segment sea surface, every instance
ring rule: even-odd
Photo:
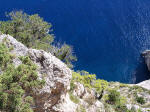
[[[144,60],[141,56],[141,52],[147,49],[150,49],[150,0],[0,0],[0,20],[8,20],[5,16],[5,12],[9,12],[13,10],[22,10],[29,14],[33,14],[37,13],[47,21],[52,23],[55,36],[56,40],[63,43],[64,41],[74,47],[74,53],[78,56],[78,61],[74,63],[75,67],[74,70],[85,70],[96,74],[98,78],[104,79],[110,81],[118,81],[128,83],[136,83],[150,78],[150,76],[146,66],[144,63]]]

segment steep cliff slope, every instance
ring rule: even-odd
[[[57,104],[61,102],[58,102],[63,100],[63,95],[66,95],[68,89],[69,89],[71,77],[72,77],[71,72],[71,71],[65,64],[55,57],[48,53],[42,50],[29,49],[22,44],[17,41],[12,37],[8,35],[0,35],[0,42],[3,42],[4,38],[5,39],[10,43],[7,45],[9,48],[10,44],[13,48],[12,52],[10,53],[15,55],[15,58],[13,60],[14,65],[17,66],[22,63],[20,59],[18,58],[21,56],[29,56],[34,63],[38,66],[38,73],[39,79],[45,78],[45,82],[46,82],[44,87],[42,89],[38,90],[36,90],[36,96],[34,96],[36,105],[34,106],[34,110],[38,112],[50,111],[54,111],[57,110]],[[42,74],[45,74],[43,78],[43,76]]]
[[[108,82],[108,84],[107,88],[101,91],[101,93],[97,93],[97,91],[93,88],[89,88],[85,85],[76,79],[73,84],[73,88],[74,89],[70,89],[70,87],[72,88],[72,85],[70,85],[72,78],[72,72],[65,64],[55,57],[48,53],[42,50],[30,49],[26,47],[22,44],[12,37],[8,35],[1,34],[0,37],[0,43],[3,43],[3,39],[8,41],[6,45],[8,47],[12,46],[13,48],[10,52],[15,55],[15,58],[13,58],[13,63],[15,67],[19,66],[22,62],[19,57],[22,56],[29,56],[32,61],[38,66],[38,77],[40,80],[44,79],[45,81],[45,85],[40,89],[33,89],[33,91],[37,94],[33,95],[35,104],[31,106],[35,112],[116,112],[138,112],[143,111],[141,112],[146,112],[150,111],[150,90],[149,81],[143,82],[139,84],[135,85],[122,84],[118,82]],[[126,107],[120,107],[120,102],[118,107],[115,106],[118,104],[114,104],[108,99],[109,93],[110,95],[110,90],[114,90],[118,93],[120,93],[119,95],[121,103],[126,105]],[[127,107],[128,111],[126,110],[122,110],[120,109],[125,108]],[[0,73],[1,75],[4,71],[0,69]],[[143,99],[141,104],[140,99]]]

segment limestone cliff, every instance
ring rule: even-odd
[[[29,56],[32,61],[38,66],[38,73],[39,79],[45,79],[46,82],[43,88],[39,90],[32,90],[36,92],[36,93],[34,97],[35,103],[36,104],[32,107],[35,112],[115,112],[113,106],[107,104],[105,100],[108,93],[109,93],[109,89],[115,89],[120,93],[122,97],[126,97],[126,105],[128,109],[134,108],[137,112],[139,111],[139,109],[143,112],[148,112],[150,109],[150,92],[149,83],[150,81],[143,82],[139,84],[135,85],[122,84],[118,82],[109,82],[108,88],[101,93],[103,94],[99,94],[93,89],[89,89],[79,82],[74,83],[75,87],[70,94],[70,84],[72,77],[72,71],[61,61],[55,57],[48,53],[42,50],[30,49],[25,46],[12,37],[8,35],[1,34],[0,37],[0,41],[1,43],[5,37],[9,42],[8,46],[12,45],[14,49],[10,53],[15,54],[16,58],[13,59],[13,62],[16,67],[22,63],[20,59],[17,57],[22,56]],[[144,97],[146,103],[142,105],[138,103],[135,99],[135,95],[140,97],[140,96]],[[150,59],[144,54],[149,68]],[[0,71],[0,75],[2,72],[4,71]]]
[[[9,45],[13,46],[13,51],[12,49],[11,53],[16,55],[16,57],[13,61],[13,62],[17,67],[20,63],[21,65],[21,62],[18,57],[21,56],[29,56],[36,65],[38,65],[38,74],[39,78],[43,78],[43,75],[41,74],[45,74],[44,78],[46,82],[45,86],[40,90],[36,90],[37,93],[35,97],[34,95],[35,101],[35,107],[33,107],[36,112],[46,112],[50,111],[55,112],[57,109],[57,104],[64,100],[63,97],[67,93],[68,89],[69,91],[71,76],[72,78],[71,71],[65,64],[55,57],[48,53],[42,50],[29,49],[12,37],[8,35],[0,35],[0,42],[2,42],[5,37],[9,42]],[[66,110],[61,110],[64,111]]]

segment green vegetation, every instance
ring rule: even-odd
[[[113,89],[114,90],[110,90],[108,96],[107,103],[112,104],[116,104],[120,102],[120,93]]]
[[[141,104],[145,104],[145,99],[142,97],[140,97],[136,96],[136,100],[139,104],[143,105]]]
[[[13,56],[9,53],[9,51],[10,49],[6,47],[4,43],[2,44],[0,44],[0,67],[3,71],[12,61]]]
[[[121,104],[115,106],[115,108],[116,112],[130,112],[130,109],[129,111],[125,105],[119,105]]]
[[[80,102],[78,98],[76,97],[78,96],[74,96],[70,91],[69,93],[70,97],[71,101],[72,101],[77,104]]]
[[[41,47],[45,50],[47,50],[47,47],[45,46],[49,46],[50,43],[52,43],[54,38],[53,35],[49,34],[49,30],[50,32],[51,30],[52,25],[46,22],[36,14],[32,15],[28,15],[28,14],[21,12],[23,11],[18,11],[16,12],[11,12],[6,16],[10,18],[10,20],[8,21],[1,21],[0,24],[0,31],[2,31],[2,33],[9,34],[11,35],[19,41],[26,45],[28,47],[33,47],[37,48],[43,46]],[[42,45],[44,42],[44,46]]]
[[[80,107],[80,112],[86,112],[86,110],[81,104]]]
[[[129,111],[126,106],[125,103],[126,105],[126,98],[121,96],[119,92],[118,91],[114,89],[110,89],[108,95],[105,96],[105,99],[106,103],[111,104],[109,105],[114,105],[112,107],[116,110],[114,111],[121,112],[129,112]]]
[[[88,72],[84,71],[80,71],[76,72],[73,72],[72,75],[72,79],[70,85],[70,99],[74,102],[78,103],[77,100],[78,102],[77,98],[78,99],[77,97],[72,95],[73,90],[76,88],[76,85],[73,83],[78,82],[84,85],[84,88],[85,86],[87,90],[94,89],[95,89],[96,93],[98,93],[99,95],[103,94],[102,90],[103,91],[107,88],[108,84],[108,82],[103,80],[97,79],[96,80],[96,75],[94,74],[89,74]],[[88,103],[89,105],[93,105],[93,104],[96,100],[95,96],[90,96],[86,98],[84,98],[84,101]]]
[[[86,110],[81,104],[80,107],[76,109],[76,112],[86,112]]]
[[[46,51],[50,52],[57,57],[63,61],[71,68],[73,67],[72,62],[77,60],[76,56],[73,55],[73,51],[72,47],[66,44],[60,45],[61,46],[56,46],[52,45],[52,43],[54,39],[54,35],[52,33],[51,35],[52,29],[52,25],[49,23],[43,20],[38,14],[30,15],[27,14],[21,11],[18,11],[14,12],[14,11],[7,14],[7,17],[11,20],[5,21],[0,21],[0,31],[5,34],[8,34],[12,36],[24,44],[28,47],[30,47],[38,49],[42,49]]]
[[[76,55],[75,57],[73,54],[73,48],[70,46],[66,44],[63,44],[63,45],[59,47],[53,46],[53,50],[54,48],[53,53],[57,58],[58,58],[64,62],[69,66],[67,67],[73,68],[73,66],[71,62],[73,61],[77,61]]]
[[[71,87],[72,88],[76,87],[72,84],[75,82],[79,82],[85,86],[86,87],[90,88],[91,89],[92,88],[96,90],[96,92],[100,93],[105,89],[107,88],[108,84],[108,82],[104,80],[96,79],[96,75],[94,74],[89,74],[88,72],[84,71],[81,71],[77,72],[73,72],[72,76]]]
[[[126,87],[130,87],[126,84],[120,83],[119,87],[121,88]]]
[[[142,110],[140,109],[138,109],[138,112],[142,112]]]
[[[0,44],[0,64],[3,69],[3,72],[0,76],[0,111],[11,112],[32,112],[31,105],[34,105],[34,101],[32,96],[35,94],[32,90],[38,88],[38,89],[42,87],[44,85],[45,81],[43,80],[39,80],[38,77],[36,70],[37,68],[35,64],[33,64],[29,57],[20,57],[20,59],[22,62],[22,64],[17,67],[16,67],[11,63],[12,57],[10,53],[9,52],[9,48],[6,47],[5,44]]]

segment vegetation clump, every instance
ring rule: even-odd
[[[49,23],[43,20],[38,14],[30,15],[27,14],[21,11],[18,11],[14,12],[14,11],[9,13],[8,12],[7,17],[11,19],[7,21],[0,21],[0,31],[5,34],[9,34],[28,47],[38,49],[42,49],[48,52],[50,52],[58,58],[62,60],[64,62],[71,68],[73,67],[72,62],[77,60],[76,56],[74,56],[72,47],[66,44],[60,45],[61,46],[56,46],[52,45],[52,43],[54,40],[54,35],[50,32],[52,32],[52,25]]]
[[[126,105],[126,98],[121,96],[119,92],[117,90],[113,89],[109,90],[109,94],[108,92],[107,98],[105,95],[106,98],[105,99],[108,104],[113,105],[114,109],[118,112],[128,112],[129,111],[126,106],[125,103]]]
[[[10,49],[6,47],[4,43],[0,44],[0,67],[3,71],[12,61],[13,56],[9,53]]]
[[[84,71],[81,71],[77,72],[73,72],[72,76],[71,87],[72,88],[76,87],[74,86],[74,82],[78,82],[82,84],[86,87],[90,88],[91,89],[92,88],[96,90],[96,92],[100,93],[105,89],[107,88],[108,84],[108,82],[104,80],[96,79],[96,75],[94,74],[89,74],[89,72]]]
[[[86,112],[86,110],[81,104],[80,107],[76,109],[76,112]]]
[[[136,100],[139,104],[143,105],[141,104],[145,104],[145,99],[142,97],[136,96]]]
[[[10,54],[8,49],[4,44],[0,44],[0,60],[1,66],[0,68],[4,68],[2,74],[0,74],[0,111],[11,112],[32,112],[31,106],[34,105],[34,101],[33,96],[35,94],[33,91],[33,89],[38,89],[42,87],[44,85],[45,81],[43,80],[39,80],[38,77],[36,70],[37,68],[35,64],[31,61],[29,57],[20,57],[20,60],[23,62],[17,67],[15,67],[11,62],[11,54]]]
[[[118,92],[114,89],[112,89],[111,91],[110,89],[108,96],[107,103],[112,104],[116,104],[120,102],[120,93]]]

